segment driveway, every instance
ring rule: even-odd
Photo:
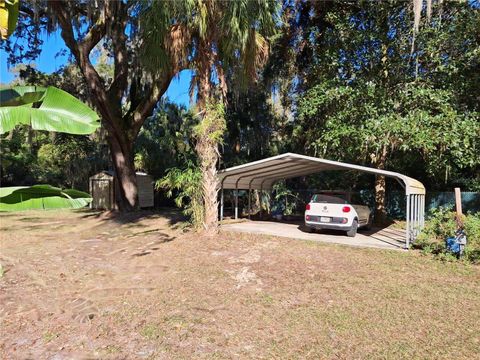
[[[405,244],[405,231],[397,229],[388,228],[378,229],[374,228],[369,231],[364,231],[360,230],[354,238],[348,237],[342,232],[332,231],[325,231],[314,233],[308,233],[302,230],[302,226],[299,224],[285,223],[269,221],[246,221],[242,222],[232,223],[221,225],[221,229],[227,231],[252,233],[306,240],[345,245],[364,247],[388,249],[403,249]]]

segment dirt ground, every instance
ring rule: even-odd
[[[443,263],[412,251],[408,252],[358,248],[258,235],[226,233],[211,238],[179,231],[179,215],[172,211],[138,214],[122,217],[89,212],[53,211],[0,215],[0,261],[4,271],[0,279],[0,352],[3,359],[151,359],[308,358],[312,359],[399,358],[471,359],[480,357],[480,267],[455,263]]]

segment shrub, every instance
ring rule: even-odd
[[[445,239],[453,235],[456,229],[456,225],[451,207],[440,207],[431,210],[427,217],[424,229],[422,231],[415,242],[414,247],[421,249],[425,252],[437,254],[445,251]]]
[[[471,261],[476,263],[480,262],[480,211],[479,213],[467,215],[464,219],[464,225],[465,231],[467,235],[467,245],[465,253],[466,258]]]
[[[440,259],[451,259],[445,245],[445,239],[454,236],[457,226],[455,219],[455,213],[451,207],[440,207],[430,211],[424,228],[418,237],[413,247],[421,250],[425,253],[437,254]],[[472,262],[480,262],[480,213],[475,214],[466,214],[463,219],[465,232],[467,236],[467,245],[465,249],[465,259]]]
[[[187,166],[185,169],[175,168],[169,169],[164,177],[156,182],[156,188],[168,190],[166,194],[169,197],[175,197],[175,203],[179,208],[183,208],[183,213],[190,217],[192,223],[197,229],[203,224],[204,212],[201,181],[202,175],[198,167],[191,162],[187,162]]]

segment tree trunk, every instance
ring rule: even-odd
[[[130,211],[138,208],[138,199],[133,150],[135,140],[146,118],[151,115],[156,105],[169,86],[171,80],[185,65],[183,60],[172,61],[172,67],[165,71],[156,79],[151,79],[152,83],[147,86],[145,93],[140,94],[135,90],[136,86],[131,86],[129,91],[129,77],[132,72],[142,72],[141,68],[129,69],[130,64],[126,31],[129,20],[129,5],[121,1],[105,1],[99,10],[101,14],[81,36],[75,33],[74,27],[75,17],[79,11],[75,4],[58,0],[49,0],[48,5],[55,14],[61,29],[61,36],[74,57],[88,87],[89,97],[100,115],[108,133],[107,138],[116,174],[117,188],[116,202],[119,210]],[[90,59],[90,53],[102,40],[110,41],[114,51],[114,70],[113,81],[107,89],[105,79],[101,78]],[[130,105],[126,114],[124,114],[125,96],[128,92]],[[173,26],[171,32],[167,37],[171,43],[175,37]],[[170,55],[173,59],[178,55],[174,50]]]
[[[375,222],[380,225],[385,224],[387,217],[386,209],[385,205],[386,185],[386,181],[385,176],[381,175],[377,175],[375,181]],[[372,163],[374,167],[381,170],[385,170],[389,147],[385,143],[381,149],[379,153],[373,154],[371,156]],[[389,132],[386,135],[387,139],[389,136]]]
[[[117,183],[116,191],[118,191],[115,201],[117,206],[120,211],[133,211],[138,209],[138,194],[135,169],[134,165],[133,146],[129,141],[123,138],[120,134],[116,134],[110,129],[107,138],[115,171],[115,179]]]
[[[387,221],[387,216],[385,204],[386,182],[385,176],[381,175],[377,175],[375,182],[375,222],[379,224],[383,224]]]
[[[26,141],[29,152],[32,153],[33,149],[33,131],[31,127],[32,126],[27,126],[27,130]]]
[[[198,154],[200,158],[202,177],[202,183],[204,206],[205,210],[204,215],[204,220],[203,224],[207,233],[214,233],[217,231],[218,219],[218,198],[217,200],[218,186],[217,171],[216,166],[219,156],[216,148],[210,144],[211,145],[198,150]]]
[[[218,193],[217,163],[220,157],[218,149],[218,140],[212,138],[212,133],[219,129],[213,120],[213,122],[207,105],[202,122],[202,126],[203,130],[197,135],[197,139],[196,150],[199,158],[202,175],[202,190],[204,209],[203,227],[208,234],[215,234],[218,229],[218,201],[217,197]]]
[[[198,82],[197,106],[203,113],[201,122],[197,136],[197,142],[196,149],[200,162],[200,167],[202,174],[202,184],[204,207],[204,216],[203,225],[206,232],[212,234],[218,232],[218,191],[217,166],[220,156],[218,149],[219,139],[215,138],[214,134],[223,128],[224,122],[223,113],[220,120],[215,111],[210,108],[212,99],[212,90],[211,81],[212,69],[214,62],[214,56],[212,52],[211,43],[207,38],[199,42],[199,51],[203,56],[201,63],[197,72]]]

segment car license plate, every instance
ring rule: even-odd
[[[331,222],[331,218],[329,217],[320,217],[320,222],[327,222],[325,223]]]

